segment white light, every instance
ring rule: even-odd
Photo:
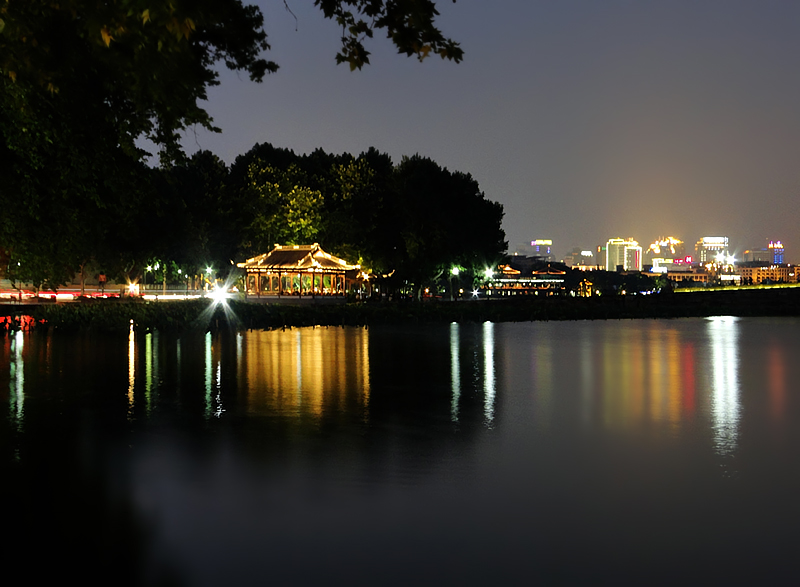
[[[453,267],[451,270],[452,275],[456,276],[459,275],[460,271],[458,267]]]
[[[217,303],[223,302],[228,297],[228,293],[224,289],[216,287],[210,292],[209,296]]]
[[[494,271],[491,269],[486,269],[484,273],[487,278],[491,278],[494,274]]]

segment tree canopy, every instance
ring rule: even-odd
[[[248,256],[266,252],[275,244],[307,244],[316,240],[332,253],[358,262],[374,273],[391,274],[394,285],[410,284],[418,294],[423,283],[440,276],[456,265],[476,274],[496,265],[507,246],[502,228],[503,206],[485,197],[478,184],[469,174],[449,171],[430,159],[417,155],[405,158],[396,166],[387,155],[372,149],[355,157],[349,154],[331,155],[319,149],[305,157],[261,143],[237,159],[232,168],[230,186],[239,193],[235,197],[241,210],[247,210],[251,217],[242,220],[244,228],[240,254]]]
[[[202,105],[209,87],[219,84],[218,64],[245,73],[256,83],[279,66],[263,57],[268,45],[259,8],[239,0],[0,0],[0,178],[0,208],[0,245],[10,257],[12,277],[49,287],[57,285],[92,257],[122,268],[150,254],[139,240],[128,235],[133,227],[151,226],[174,212],[197,206],[175,195],[179,172],[167,178],[155,175],[142,164],[144,154],[135,141],[146,136],[158,146],[163,168],[183,167],[186,160],[177,143],[182,129],[195,124],[218,131]],[[458,62],[463,54],[457,43],[443,36],[434,23],[438,13],[432,0],[314,0],[321,12],[342,28],[342,46],[335,59],[357,69],[370,62],[365,44],[375,31],[383,31],[400,52],[423,59],[431,53]],[[315,202],[320,186],[310,186],[310,191],[280,194],[298,205]],[[210,171],[215,164],[206,157],[193,163]],[[222,205],[207,193],[202,201],[209,206]],[[218,242],[230,256],[235,244]],[[344,167],[337,181],[347,183],[348,170]],[[203,255],[208,243],[188,256]]]

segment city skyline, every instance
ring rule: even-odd
[[[600,252],[598,247],[605,247],[611,240],[632,241],[641,248],[640,254],[643,264],[647,264],[646,260],[651,257],[665,257],[672,258],[689,256],[696,262],[702,261],[696,254],[698,246],[703,239],[726,238],[724,247],[728,255],[735,257],[736,262],[752,261],[759,259],[745,258],[756,253],[768,253],[772,256],[773,249],[779,249],[780,263],[795,263],[795,251],[789,251],[788,257],[785,257],[785,247],[781,239],[767,239],[763,246],[735,244],[724,235],[707,235],[699,237],[697,241],[679,239],[672,235],[666,236],[660,235],[649,243],[647,239],[641,241],[633,236],[613,235],[601,242],[593,245],[576,241],[572,245],[557,243],[552,239],[534,239],[527,243],[509,244],[509,254],[532,256],[541,256],[534,243],[545,242],[549,243],[547,255],[554,260],[562,261],[573,253],[580,251],[592,251],[595,258]],[[676,239],[674,243],[679,246],[683,253],[651,252],[653,246],[666,243],[668,239]]]

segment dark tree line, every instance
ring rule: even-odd
[[[200,152],[169,169],[151,172],[158,186],[152,192],[151,218],[141,220],[147,231],[144,241],[153,244],[139,253],[140,265],[149,254],[172,260],[190,272],[209,264],[223,274],[244,258],[270,251],[275,244],[307,244],[318,241],[328,252],[358,263],[396,287],[408,285],[416,289],[454,265],[478,271],[498,263],[507,246],[502,228],[503,207],[486,198],[471,175],[448,171],[426,157],[412,156],[395,165],[389,157],[373,148],[357,156],[328,154],[320,149],[304,156],[266,144],[259,144],[236,159],[230,170],[210,152]]]
[[[268,47],[261,10],[240,0],[120,0],[113,2],[86,0],[0,0],[0,256],[6,260],[8,277],[52,289],[91,264],[116,272],[137,273],[150,259],[170,259],[172,263],[194,263],[218,250],[230,261],[240,249],[238,204],[251,205],[227,168],[208,154],[185,159],[177,143],[181,130],[196,124],[218,131],[202,105],[209,87],[219,84],[218,65],[244,72],[256,83],[279,67],[262,56]],[[434,23],[437,13],[433,0],[314,0],[321,12],[343,29],[337,61],[358,69],[370,61],[365,44],[376,32],[384,32],[400,52],[422,59],[431,54],[459,62],[463,56],[459,45],[442,34]],[[280,175],[268,187],[270,170],[261,169],[263,210],[249,216],[271,218],[269,204],[284,204],[295,212],[287,217],[294,230],[333,232],[334,221],[308,222],[298,210],[324,192],[312,182],[324,176],[305,168],[296,172],[308,175],[310,184],[295,193],[285,191],[293,171],[279,167]],[[146,136],[157,145],[163,170],[147,169],[136,140]],[[248,226],[246,232],[254,239],[274,235],[274,225]],[[194,234],[196,239],[176,241],[174,234]],[[343,170],[339,182],[347,185],[349,171]],[[376,182],[386,177],[375,164]],[[341,190],[328,199],[350,197]],[[347,245],[361,246],[348,234]],[[202,215],[213,209],[213,220]],[[337,209],[342,221],[344,204]]]

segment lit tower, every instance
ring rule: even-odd
[[[626,271],[636,270],[641,271],[642,267],[642,249],[638,244],[638,242],[632,239],[613,238],[606,242],[606,270],[610,271],[614,271],[620,266]]]
[[[729,257],[728,246],[728,237],[702,237],[695,245],[697,259],[701,264],[712,263],[721,255],[724,257]]]
[[[772,254],[772,264],[776,265],[780,265],[784,264],[784,247],[780,241],[770,241],[768,245],[769,250]]]
[[[533,250],[533,257],[540,257],[548,261],[552,261],[553,259],[552,251],[553,241],[550,239],[536,239],[530,242]]]

